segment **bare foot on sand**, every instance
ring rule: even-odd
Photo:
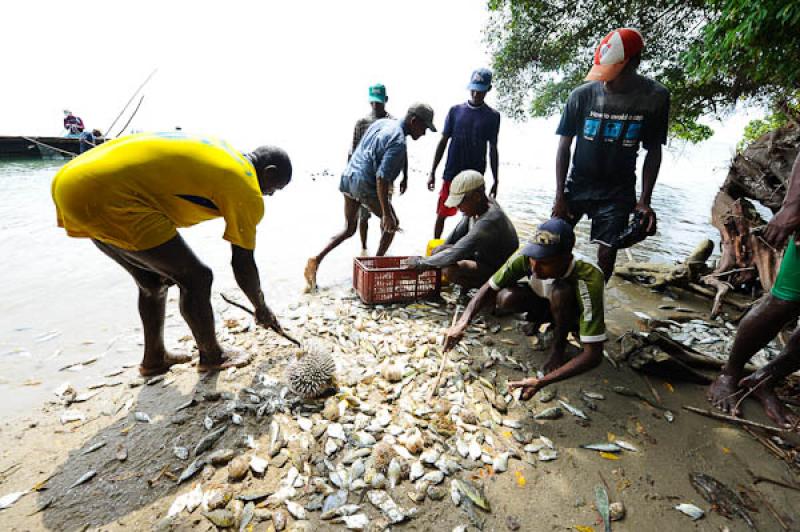
[[[161,364],[153,367],[147,367],[143,365],[139,365],[139,372],[142,377],[151,377],[163,374],[169,371],[170,367],[177,364],[189,363],[192,359],[191,355],[185,354],[174,354],[166,353]]]
[[[242,367],[248,365],[251,361],[251,357],[248,353],[238,350],[228,349],[223,352],[219,359],[211,361],[205,361],[201,359],[197,366],[198,373],[206,373],[220,371],[232,367]]]
[[[741,411],[736,407],[737,403],[741,397],[741,390],[734,377],[721,373],[709,387],[707,393],[707,399],[714,407],[724,412],[737,417]]]
[[[740,380],[739,385],[745,389],[752,390],[752,396],[760,401],[765,411],[766,415],[781,427],[794,427],[798,422],[798,417],[788,409],[784,405],[777,396],[771,383],[764,382],[764,375],[759,376],[755,373]]]
[[[564,353],[559,354],[551,353],[545,363],[543,367],[543,371],[545,375],[548,374],[557,369],[567,362],[567,358]]]
[[[318,261],[314,258],[310,258],[307,262],[304,272],[306,282],[306,286],[305,290],[307,294],[311,292],[316,288],[316,276],[318,265]]]

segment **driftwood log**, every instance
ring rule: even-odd
[[[766,223],[753,202],[757,203],[774,213],[781,207],[794,161],[800,149],[800,125],[793,123],[764,135],[734,157],[725,180],[712,205],[712,224],[720,233],[721,256],[713,272],[706,264],[714,245],[709,241],[701,243],[693,254],[683,263],[676,265],[629,262],[616,267],[615,274],[653,289],[661,289],[670,286],[687,289],[714,299],[710,316],[715,317],[721,312],[723,301],[741,309],[749,307],[726,297],[733,291],[757,297],[771,288],[774,284],[783,250],[771,248],[759,235]]]
[[[766,134],[752,143],[734,157],[725,180],[712,205],[712,223],[721,233],[721,257],[715,272],[704,280],[706,284],[712,286],[719,292],[732,289],[751,293],[769,290],[774,283],[782,251],[772,248],[761,239],[757,230],[766,224],[750,199],[770,210],[773,214],[780,209],[786,190],[792,166],[800,147],[800,128],[794,122],[785,127]]]

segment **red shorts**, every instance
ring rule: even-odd
[[[444,204],[449,195],[451,181],[443,181],[438,200],[437,207],[437,215],[441,217],[450,217],[455,215],[459,212],[457,207],[448,207]]]

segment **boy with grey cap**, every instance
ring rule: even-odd
[[[388,191],[399,174],[406,160],[406,136],[410,135],[414,141],[425,135],[427,129],[437,132],[433,123],[434,111],[428,104],[416,103],[410,106],[403,120],[381,119],[374,122],[365,133],[348,163],[341,177],[339,190],[343,193],[345,204],[345,228],[334,236],[328,245],[317,255],[308,259],[304,273],[307,293],[316,288],[316,274],[320,263],[327,254],[356,233],[359,209],[362,205],[381,218],[382,233],[377,256],[385,255],[399,225],[399,221],[392,206]]]
[[[442,268],[449,281],[467,288],[477,288],[484,284],[491,276],[519,246],[517,234],[513,224],[495,200],[486,194],[484,176],[475,170],[465,170],[458,174],[451,183],[448,197],[445,203],[447,207],[458,208],[464,216],[442,246],[435,249],[432,257],[412,259],[412,265],[419,270]]]
[[[607,340],[604,318],[604,274],[597,266],[573,257],[572,252],[575,240],[572,226],[562,219],[553,218],[539,226],[532,240],[510,258],[479,290],[467,306],[464,313],[457,323],[446,332],[445,349],[450,349],[461,339],[470,321],[481,308],[495,302],[497,311],[505,313],[527,312],[527,319],[537,327],[542,323],[551,322],[554,326],[554,338],[549,358],[543,366],[544,376],[540,378],[533,377],[509,383],[510,388],[522,388],[522,400],[530,399],[538,390],[548,385],[583,373],[597,366],[602,360],[603,343]],[[566,357],[567,333],[577,330],[583,347],[582,352],[570,360]],[[525,278],[525,284],[519,284]]]

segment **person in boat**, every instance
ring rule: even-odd
[[[455,177],[450,185],[446,206],[456,208],[463,213],[463,217],[446,240],[444,244],[434,249],[431,257],[424,258],[416,257],[411,259],[411,267],[421,271],[437,268],[441,268],[449,281],[468,289],[481,287],[505,262],[519,247],[518,237],[513,224],[496,201],[486,193],[484,175],[474,170],[464,170]]]
[[[720,374],[709,387],[707,396],[712,405],[727,413],[738,417],[741,413],[740,404],[745,395],[750,395],[761,403],[768,417],[783,427],[797,427],[800,418],[787,409],[777,395],[775,390],[787,376],[800,369],[800,327],[795,329],[778,357],[750,375],[746,375],[745,366],[750,359],[770,342],[789,322],[796,321],[800,312],[800,253],[798,249],[797,234],[800,229],[800,153],[793,164],[788,186],[781,209],[773,216],[761,236],[768,245],[778,249],[788,240],[777,277],[769,293],[740,321],[728,359]]]
[[[63,125],[66,132],[66,136],[75,137],[79,136],[84,131],[85,127],[81,118],[75,115],[69,110],[64,110],[64,116]]]
[[[374,214],[381,217],[382,236],[376,255],[383,256],[390,246],[399,223],[388,193],[406,161],[406,135],[416,140],[424,136],[427,130],[436,131],[433,121],[434,111],[428,104],[414,103],[409,108],[403,120],[379,119],[368,128],[349,161],[341,177],[339,189],[344,198],[345,228],[334,236],[318,255],[308,259],[304,272],[307,293],[316,289],[316,276],[319,265],[325,256],[356,232],[360,206],[366,206]]]
[[[460,319],[446,331],[445,349],[451,349],[461,339],[474,316],[483,308],[494,304],[498,314],[527,312],[527,319],[538,323],[552,323],[554,329],[553,342],[549,357],[543,366],[544,376],[527,378],[519,381],[509,382],[509,389],[522,388],[522,400],[530,399],[539,390],[550,384],[567,379],[590,370],[601,363],[604,343],[607,339],[604,317],[604,277],[599,267],[572,256],[575,238],[572,226],[565,220],[553,218],[539,226],[531,241],[511,257],[478,291],[469,303]],[[576,331],[583,348],[572,360],[567,358],[568,333]]]
[[[83,153],[103,142],[102,132],[96,128],[90,131],[86,130],[81,133],[79,137],[79,153]]]
[[[280,325],[265,301],[254,256],[256,228],[264,213],[264,197],[284,188],[291,181],[292,165],[286,152],[274,146],[263,146],[243,155],[221,140],[188,136],[174,132],[158,134],[148,133],[131,135],[107,142],[93,149],[90,156],[74,158],[55,175],[51,188],[59,226],[64,228],[69,236],[90,238],[97,248],[129,273],[139,288],[139,309],[144,335],[144,355],[138,371],[145,377],[166,372],[172,364],[189,362],[190,358],[166,352],[163,335],[167,288],[176,284],[180,291],[180,310],[194,337],[199,353],[198,372],[208,372],[247,364],[250,358],[246,353],[221,346],[216,338],[214,319],[210,298],[213,275],[176,230],[221,216],[225,221],[224,239],[231,243],[233,270],[237,283],[254,307],[256,321],[263,326],[279,330]]]
[[[386,111],[385,105],[389,98],[386,92],[386,87],[382,84],[376,84],[369,87],[368,91],[371,110],[370,114],[358,120],[354,127],[353,136],[350,150],[348,154],[348,161],[350,160],[364,134],[371,125],[377,120],[384,118],[395,119],[392,115]],[[361,256],[368,256],[367,244],[368,222],[372,214],[368,208],[362,206],[359,211],[359,230],[362,247]],[[399,189],[401,195],[406,192],[408,181],[408,166],[406,160],[403,166],[403,176],[400,182]],[[393,191],[393,187],[389,191],[390,198]]]

